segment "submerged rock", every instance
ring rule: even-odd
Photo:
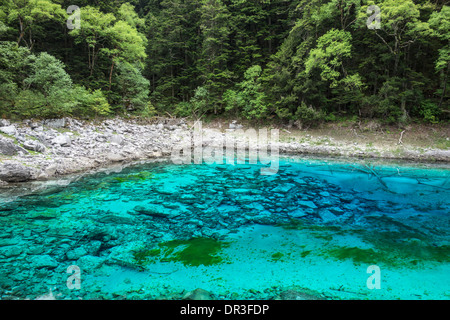
[[[303,210],[299,209],[297,209],[289,213],[289,216],[292,218],[300,218],[306,216],[307,216],[307,212],[306,214]]]
[[[308,292],[311,290],[304,290],[306,291],[295,289],[292,289],[281,292],[279,295],[276,299],[279,300],[325,300],[317,293]]]
[[[315,203],[311,201],[299,201],[299,205],[305,207],[313,209],[316,209],[317,207]]]
[[[31,266],[31,267],[40,268],[56,268],[58,265],[57,261],[49,255],[36,255],[29,258],[29,262]]]
[[[337,220],[338,218],[333,213],[326,209],[321,209],[323,210],[319,210],[318,214],[320,217],[325,223],[329,222],[333,222]]]
[[[213,300],[215,299],[214,294],[210,292],[200,288],[199,288],[185,294],[182,299],[185,300]]]

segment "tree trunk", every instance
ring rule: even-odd
[[[115,62],[114,60],[116,56],[114,55],[112,58],[112,62],[110,71],[109,80],[109,90],[108,88],[109,92],[111,90],[112,82],[112,75],[114,70]]]
[[[18,47],[20,45],[20,41],[21,42],[23,38],[25,33],[23,29],[23,23],[21,18],[19,16],[19,22],[20,30],[19,37],[17,43]]]

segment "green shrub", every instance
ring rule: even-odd
[[[73,115],[78,116],[84,117],[99,116],[103,116],[108,115],[111,111],[108,101],[101,90],[97,89],[92,92],[81,86],[75,86],[71,93],[72,99],[76,105],[73,110]]]
[[[306,103],[302,102],[300,106],[298,108],[295,114],[295,118],[296,120],[300,120],[303,125],[312,126],[317,125],[322,121],[324,120],[324,113],[315,109],[311,106],[307,106]]]
[[[174,111],[174,115],[178,117],[188,117],[192,116],[193,111],[193,107],[192,103],[188,102],[181,102],[177,104]]]
[[[437,104],[429,100],[426,100],[421,103],[420,112],[421,115],[426,122],[433,123],[438,123],[442,112]]]

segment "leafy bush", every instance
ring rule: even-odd
[[[146,106],[142,109],[139,115],[142,117],[147,118],[151,118],[157,115],[157,111],[151,102],[149,101]]]
[[[81,86],[76,86],[72,92],[72,98],[76,105],[73,111],[73,115],[78,116],[85,117],[98,116],[102,116],[106,115],[110,113],[110,106],[106,98],[101,90],[97,89],[92,92]]]
[[[190,102],[181,102],[177,104],[174,111],[174,115],[178,117],[188,117],[192,116],[192,110],[193,106],[192,105]]]
[[[298,108],[295,114],[295,119],[301,121],[302,125],[313,126],[318,125],[320,122],[324,120],[324,113],[320,111],[318,111],[311,106],[307,106],[306,103],[302,102],[300,106]]]
[[[14,114],[19,115],[17,116],[25,118],[36,117],[40,117],[43,110],[46,104],[46,100],[44,95],[38,91],[28,90],[21,90],[15,99],[14,108],[12,109]]]
[[[244,75],[245,80],[237,84],[238,91],[230,89],[225,92],[223,99],[226,105],[226,111],[233,111],[248,119],[260,119],[267,115],[266,96],[260,79],[262,71],[261,67],[259,65],[255,65],[249,68],[248,68]]]
[[[433,102],[429,100],[426,100],[421,103],[420,113],[425,121],[431,123],[437,123],[439,122],[439,118],[442,112],[441,111],[438,105]]]

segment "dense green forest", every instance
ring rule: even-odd
[[[406,123],[410,121],[422,121],[430,123],[447,122],[449,118],[450,8],[448,2],[437,0],[296,0],[292,1],[274,0],[92,0],[4,0],[0,0],[0,116],[14,118],[73,116],[87,118],[101,116],[130,114],[145,117],[156,115],[186,117],[214,116],[242,118],[250,120],[298,121],[311,124],[351,117],[363,119],[373,118],[388,123]],[[79,7],[80,19],[66,11],[72,4]],[[68,19],[75,28],[68,28]]]

